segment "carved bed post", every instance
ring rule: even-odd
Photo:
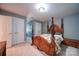
[[[62,16],[61,21],[61,27],[62,31],[61,32],[64,39],[64,21]]]
[[[31,36],[32,40],[32,44],[30,45],[34,45],[34,41],[33,37],[34,33],[34,22],[32,22],[32,38]]]
[[[55,33],[54,28],[54,17],[52,17],[52,21],[51,24],[52,22],[51,27],[51,35],[52,35],[50,48],[53,48],[51,49],[53,50],[50,49],[50,53],[53,53],[50,55],[55,55],[56,54],[55,51],[55,43],[54,39],[55,41],[54,36]]]
[[[52,17],[52,26],[51,24],[52,28],[52,32],[51,30],[52,38],[54,38],[55,31],[54,28],[54,17]]]

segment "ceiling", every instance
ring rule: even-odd
[[[77,13],[79,13],[79,4],[75,3],[69,3],[71,4],[65,3],[56,3],[58,4],[54,3],[49,3],[45,4],[47,8],[47,11],[45,12],[40,12],[35,8],[37,4],[35,3],[27,3],[23,4],[25,3],[21,4],[19,3],[15,4],[11,3],[13,4],[9,3],[11,4],[1,4],[3,9],[7,10],[12,9],[12,10],[15,9],[15,11],[13,11],[17,13],[17,11],[19,15],[20,14],[24,16],[31,17],[36,20],[44,21],[49,20],[52,16],[56,17],[60,17],[72,14]],[[8,8],[5,8],[6,7]],[[15,7],[16,7],[17,8],[15,8]]]

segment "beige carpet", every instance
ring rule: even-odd
[[[13,47],[7,49],[6,54],[8,56],[45,56],[46,54],[42,52],[39,51],[35,46],[31,46],[31,45],[27,43],[22,43],[24,44],[20,44]]]
[[[77,48],[72,47],[70,46],[62,45],[62,49],[60,53],[60,56],[79,56],[79,49]]]
[[[6,55],[9,56],[48,56],[43,52],[38,50],[35,46],[31,46],[31,45],[27,43],[24,43],[16,45],[15,46],[7,49],[6,51]],[[63,45],[62,47],[61,54],[60,52],[59,56],[79,56],[79,49],[72,47]]]

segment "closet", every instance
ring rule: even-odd
[[[13,36],[12,41],[12,45],[18,44],[19,43],[24,42],[24,20],[20,18],[12,17],[12,31],[13,35],[12,33]]]
[[[8,16],[0,15],[0,41],[6,41],[6,47],[9,48],[7,47],[12,47],[14,45],[24,42],[24,19],[23,19],[16,17]]]

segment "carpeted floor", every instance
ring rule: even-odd
[[[60,54],[58,55],[63,56],[79,56],[79,49],[77,48],[72,47],[64,45],[62,45],[62,49]]]
[[[7,49],[6,54],[8,56],[49,56],[47,55],[43,52],[38,50],[35,46],[31,46],[31,45],[27,43],[23,43],[21,44],[15,45],[15,46]],[[59,56],[79,56],[79,49],[72,47],[64,45],[62,45],[62,49],[60,54],[57,55]]]
[[[8,56],[44,56],[44,53],[40,52],[35,46],[31,46],[31,45],[27,43],[22,43],[24,44],[20,44],[13,47],[7,49],[6,54]]]

